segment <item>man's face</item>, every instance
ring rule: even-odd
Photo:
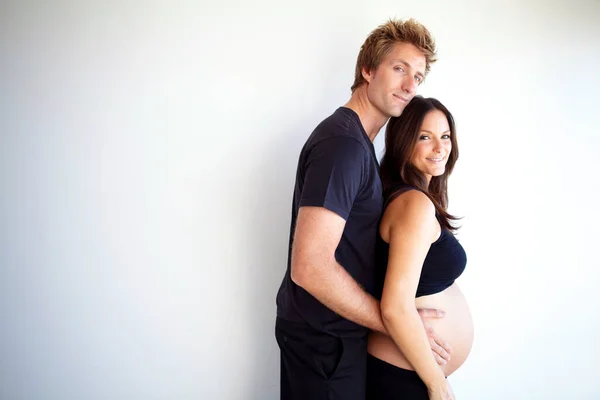
[[[392,49],[382,61],[377,69],[370,71],[363,70],[363,75],[368,82],[367,95],[370,102],[385,118],[396,117],[400,116],[405,107],[416,94],[417,87],[424,78],[426,63],[425,55],[416,47],[409,43],[400,42],[394,45]]]

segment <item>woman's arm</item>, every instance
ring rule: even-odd
[[[390,243],[388,265],[381,302],[382,318],[387,331],[401,351],[430,390],[437,391],[446,389],[446,380],[432,353],[427,335],[415,306],[415,297],[423,263],[432,242],[439,236],[440,228],[435,216],[435,208],[427,196],[420,192],[412,190],[395,199],[387,208],[382,223],[382,236]]]

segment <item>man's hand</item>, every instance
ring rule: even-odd
[[[426,323],[426,319],[431,318],[442,318],[446,315],[444,311],[435,309],[417,309],[418,313],[421,318],[429,340],[430,346],[438,365],[443,366],[450,360],[452,350],[450,345],[442,339],[438,337],[430,325]]]

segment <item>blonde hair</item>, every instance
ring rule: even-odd
[[[362,69],[365,68],[369,71],[377,69],[385,57],[396,43],[410,43],[419,49],[425,56],[426,63],[425,76],[429,72],[431,64],[437,61],[435,42],[427,28],[412,18],[407,20],[394,20],[392,19],[373,30],[362,45],[357,59],[354,82],[351,88],[352,92],[361,85],[366,82],[362,74]]]

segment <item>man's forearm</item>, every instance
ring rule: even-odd
[[[330,309],[343,317],[360,325],[379,332],[387,333],[381,318],[379,301],[365,291],[339,263],[333,261],[329,264],[311,268],[307,275],[308,277],[298,284],[309,293]]]

